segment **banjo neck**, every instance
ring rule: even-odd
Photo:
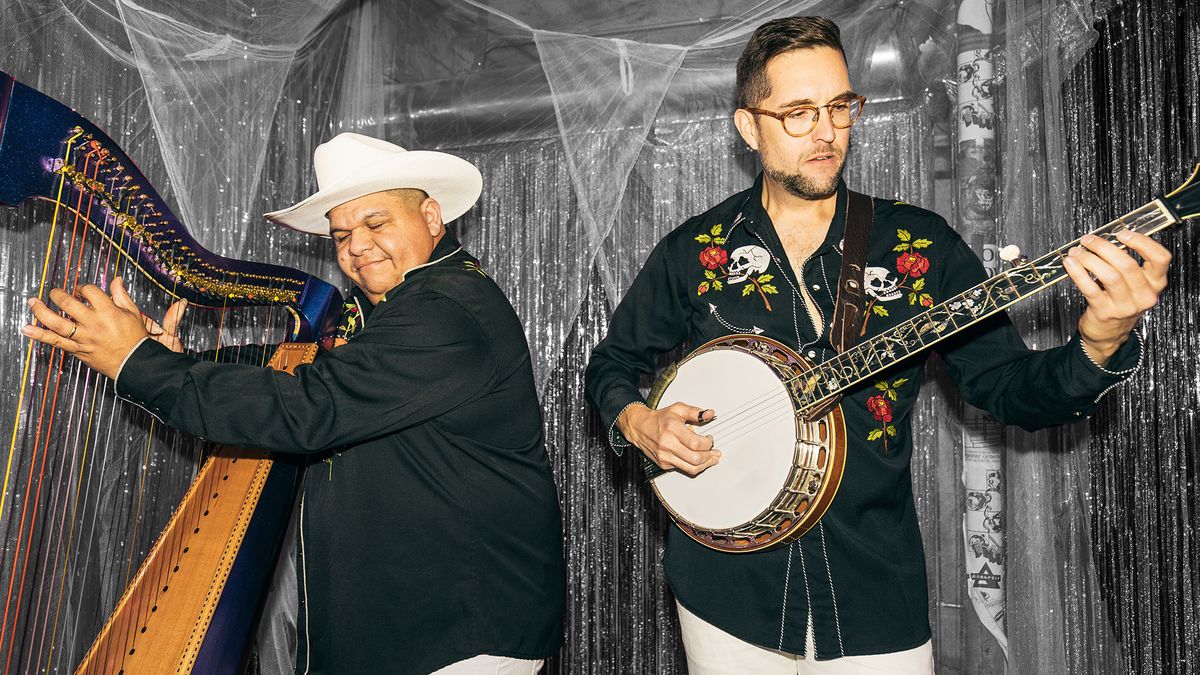
[[[876,335],[799,375],[800,414],[807,418],[818,417],[826,413],[842,394],[896,364],[1066,279],[1063,261],[1069,250],[1080,243],[1076,239],[1034,260],[1023,261],[903,322]],[[1199,164],[1186,183],[1167,195],[1152,201],[1094,230],[1090,234],[1104,239],[1122,249],[1126,248],[1116,237],[1117,233],[1128,230],[1150,235],[1169,228],[1200,215],[1200,183],[1194,182],[1200,170]]]

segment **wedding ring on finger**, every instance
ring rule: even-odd
[[[68,341],[73,338],[77,331],[79,326],[77,323],[74,323],[72,329],[68,335],[64,336]]]

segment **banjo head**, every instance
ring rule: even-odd
[[[844,424],[839,407],[825,417],[809,422],[797,414],[798,375],[809,369],[807,362],[779,342],[759,336],[735,335],[705,344],[663,375],[652,391],[650,404],[660,408],[679,402],[717,411],[716,419],[692,430],[714,438],[714,444],[722,453],[720,462],[694,477],[679,471],[664,472],[651,480],[653,489],[678,526],[693,539],[709,547],[730,552],[750,552],[789,542],[808,531],[826,511],[840,482],[844,460]]]

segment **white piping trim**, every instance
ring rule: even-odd
[[[442,257],[413,267],[406,271],[402,277],[400,283],[403,283],[407,277],[407,275],[416,270],[435,265],[449,258],[463,250],[463,246],[459,246],[458,248]]]
[[[112,378],[114,383],[114,393],[116,390],[115,384],[119,379],[120,375],[129,359],[132,355],[144,341],[151,339],[152,338],[148,335],[141,338],[126,355],[123,359],[114,377]]]
[[[608,441],[613,450],[620,456],[624,448],[630,447],[633,444],[629,442],[619,443],[615,441],[617,429],[617,421],[622,414],[633,405],[641,404],[645,405],[643,401],[638,400],[634,400],[624,406],[615,418],[609,429]]]
[[[787,601],[791,568],[793,548],[796,544],[794,541],[788,548],[789,553],[788,556],[784,582],[783,595],[781,606],[780,628],[779,641],[777,649],[782,651],[784,638],[787,611]]]
[[[838,604],[828,556],[824,531],[823,523],[818,522],[818,526],[821,536],[822,553],[824,558],[829,582],[834,614],[835,624],[835,628],[837,635],[840,656],[845,657],[845,651],[840,624],[840,618],[838,608]]]
[[[305,496],[302,491],[300,503],[300,514],[299,529],[300,549],[301,569],[304,581],[303,586],[305,617],[305,672],[301,675],[308,675],[311,667],[311,649],[309,603],[307,589],[308,581],[306,565],[306,558],[304,538],[304,518]]]
[[[810,586],[808,582],[806,566],[802,544],[798,539],[794,544],[800,552],[800,559],[802,576],[804,583],[808,613],[812,615],[812,603]],[[815,625],[810,635],[814,645],[814,653],[805,657],[810,656],[814,659],[816,658],[816,653]],[[806,642],[810,634],[806,634]]]
[[[1123,379],[1112,384],[1106,388],[1093,400],[1093,404],[1098,404],[1103,397],[1108,394],[1111,390],[1124,383],[1127,376],[1135,372],[1141,367],[1144,358],[1143,341],[1140,334],[1135,330],[1131,332],[1132,338],[1136,340],[1138,351],[1137,359],[1134,365],[1130,368],[1123,371],[1111,371],[1098,364],[1082,346],[1082,340],[1080,340],[1080,348],[1087,359],[1100,370],[1105,373],[1113,376],[1122,377]]]
[[[734,325],[724,319],[720,314],[716,305],[709,302],[710,313],[714,318],[728,330],[734,333],[751,334],[762,334],[764,330],[756,326],[749,328],[745,328]]]
[[[1142,359],[1142,342],[1140,336],[1135,329],[1130,335],[1135,339],[1138,349],[1138,357],[1136,363],[1131,368],[1121,371],[1113,371],[1106,368],[1096,361],[1083,345],[1082,338],[1079,341],[1079,345],[1085,357],[1098,369],[1106,374],[1114,376],[1124,376],[1135,371],[1140,367]]]

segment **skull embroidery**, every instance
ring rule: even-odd
[[[760,246],[748,245],[737,248],[731,253],[727,282],[733,284],[745,282],[749,276],[762,273],[768,268],[771,259],[768,251]]]
[[[902,294],[898,285],[899,279],[891,272],[885,268],[879,267],[866,267],[864,274],[866,286],[865,291],[880,302],[888,302],[898,299]]]

